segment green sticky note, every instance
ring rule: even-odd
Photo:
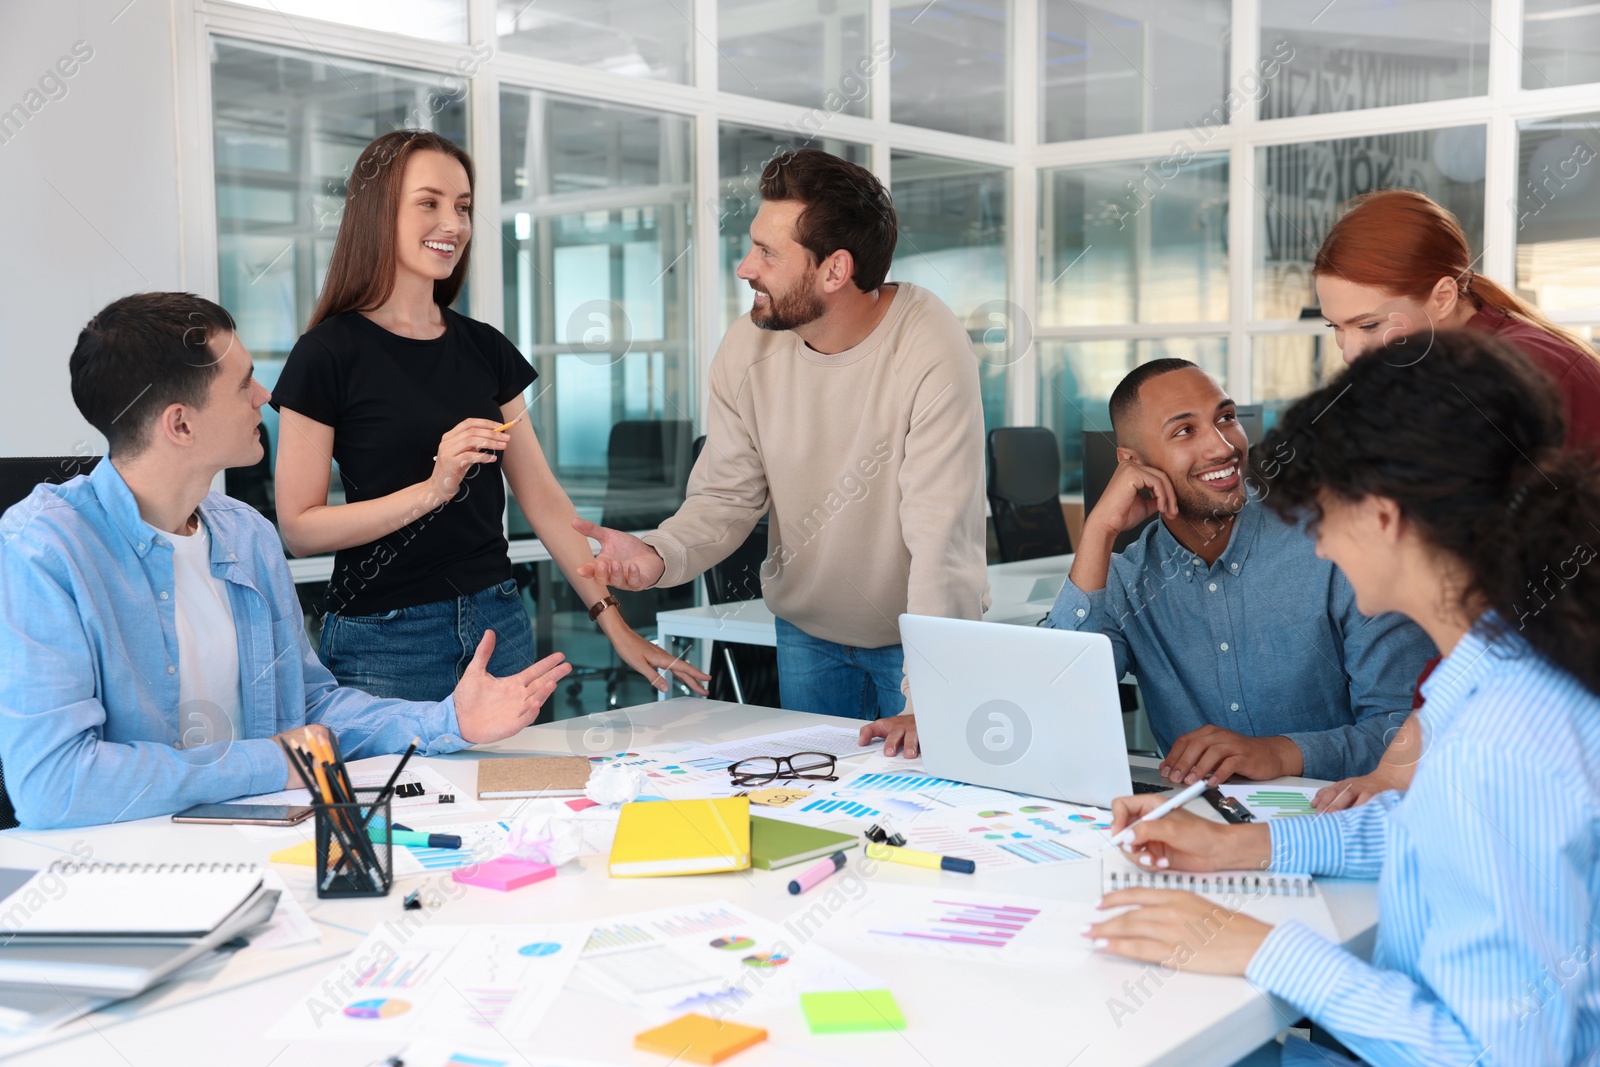
[[[892,994],[887,990],[875,990],[808,993],[801,993],[800,1001],[809,1029],[813,1034],[901,1030],[905,1028],[906,1022]]]

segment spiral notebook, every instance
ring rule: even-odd
[[[1338,944],[1339,938],[1322,890],[1310,875],[1259,870],[1235,870],[1208,872],[1152,871],[1138,867],[1119,854],[1108,854],[1103,858],[1102,887],[1104,892],[1130,888],[1170,889],[1197,893],[1229,909],[1275,925],[1293,918]]]
[[[207,863],[167,864],[109,864],[59,861],[36,873],[6,898],[6,934],[13,939],[193,939],[206,937],[251,899],[262,886],[263,872],[253,864]]]

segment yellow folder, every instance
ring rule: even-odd
[[[673,800],[629,803],[622,807],[608,868],[612,877],[632,877],[712,873],[747,869],[750,865],[750,823],[748,798],[741,797],[717,799]]]

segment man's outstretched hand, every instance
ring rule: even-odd
[[[546,657],[517,674],[496,678],[486,671],[497,641],[493,630],[486,630],[472,660],[454,690],[455,707],[460,737],[473,744],[491,743],[511,736],[533,723],[541,706],[571,669],[560,652]]]
[[[655,549],[632,534],[603,527],[578,517],[573,522],[574,528],[585,536],[600,541],[600,551],[592,562],[578,568],[577,575],[593,579],[610,588],[637,591],[652,588],[663,576],[665,563]]]
[[[901,714],[876,720],[862,726],[859,733],[859,743],[864,746],[879,738],[884,740],[883,754],[887,756],[903,754],[905,758],[916,758],[920,752],[914,714]]]

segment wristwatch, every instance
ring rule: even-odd
[[[610,608],[617,608],[620,612],[620,604],[614,595],[608,594],[588,608],[588,612],[591,622],[596,621],[600,615]]]

